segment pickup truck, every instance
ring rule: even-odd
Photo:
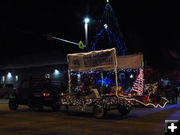
[[[59,100],[60,102],[60,97],[61,93],[59,89],[52,84],[50,79],[38,78],[31,78],[27,79],[23,79],[20,83],[16,90],[15,88],[14,90],[9,97],[9,106],[10,110],[17,110],[19,105],[26,105],[33,109],[35,111],[42,111],[44,106],[46,106],[51,107],[53,111],[57,111],[60,109],[60,105]]]

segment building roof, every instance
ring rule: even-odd
[[[27,68],[34,67],[38,67],[51,65],[66,64],[67,62],[66,57],[66,53],[63,54],[63,53],[57,50],[58,51],[50,51],[35,53],[31,54],[27,54],[25,55],[12,58],[13,57],[9,58],[6,62],[0,64],[0,70],[13,69]]]

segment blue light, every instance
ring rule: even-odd
[[[104,25],[104,27],[97,27],[98,31],[99,31],[94,38],[91,43],[92,48],[91,46],[90,50],[99,50],[111,48],[115,47],[118,55],[125,55],[126,48],[125,43],[122,37],[121,36],[122,33],[119,30],[119,26],[117,17],[115,15],[114,11],[109,3],[109,0],[107,0],[107,3],[105,7],[104,13],[100,21],[100,25]]]
[[[103,85],[107,87],[107,86],[111,84],[111,85],[115,85],[110,78],[104,77],[106,78],[103,78],[102,82],[101,80],[97,80],[97,83],[95,84],[102,84],[103,82]]]

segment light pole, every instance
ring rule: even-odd
[[[84,25],[85,29],[85,44],[87,47],[88,43],[88,24],[90,20],[87,16],[84,20],[85,26]]]

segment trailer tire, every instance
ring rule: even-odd
[[[69,110],[69,106],[67,105],[65,105],[66,111],[68,114]]]
[[[118,108],[118,110],[122,115],[126,115],[126,114],[130,113],[131,109],[131,107],[128,107],[124,105],[118,105],[117,110]]]
[[[96,118],[99,119],[103,118],[107,113],[107,111],[102,107],[98,106],[94,106],[93,109],[93,113]]]

